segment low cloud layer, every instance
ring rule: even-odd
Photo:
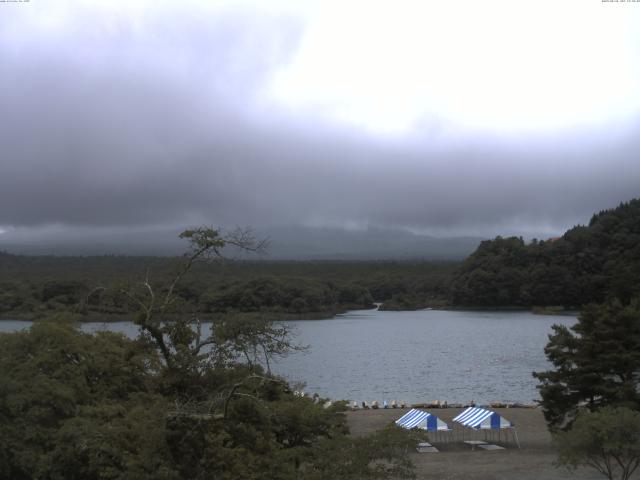
[[[335,122],[320,109],[289,109],[272,101],[266,92],[273,75],[292,62],[305,37],[308,19],[301,15],[217,7],[143,9],[135,15],[69,4],[78,11],[73,15],[46,11],[32,4],[1,5],[0,20],[1,118],[0,231],[41,232],[53,224],[58,229],[140,229],[208,223],[231,225],[296,225],[364,228],[368,226],[399,227],[434,235],[481,235],[558,232],[588,220],[591,213],[640,195],[640,114],[554,131],[513,132],[461,130],[453,124],[417,124],[403,134],[381,135],[353,124]]]

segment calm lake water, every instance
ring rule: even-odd
[[[570,325],[576,322],[575,317],[534,315],[528,312],[492,312],[446,311],[388,312],[367,310],[349,312],[328,320],[291,321],[296,343],[310,345],[309,352],[293,354],[279,361],[271,368],[291,381],[305,382],[307,392],[334,399],[367,400],[404,400],[410,402],[438,401],[487,403],[494,401],[530,403],[539,397],[531,372],[549,369],[543,350],[554,323]],[[129,322],[83,324],[81,329],[91,332],[107,328],[133,337],[138,329]],[[0,321],[0,331],[13,331],[28,327],[30,322]]]

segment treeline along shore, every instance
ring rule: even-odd
[[[640,199],[635,199],[594,215],[588,225],[572,228],[559,237],[526,242],[520,237],[498,238],[482,242],[474,253],[462,262],[426,261],[241,261],[196,265],[189,278],[179,285],[176,294],[189,310],[203,314],[261,315],[276,318],[326,318],[347,310],[372,308],[379,302],[382,310],[412,310],[426,308],[531,308],[540,313],[580,309],[583,305],[616,297],[624,302],[640,294]],[[123,293],[142,278],[163,286],[174,274],[183,259],[163,257],[97,256],[82,257],[24,256],[2,252],[0,256],[0,318],[21,319],[39,319],[57,312],[74,312],[83,320],[116,320],[128,317],[138,309]]]

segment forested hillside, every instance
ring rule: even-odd
[[[633,297],[640,294],[640,198],[619,205],[616,209],[602,211],[593,216],[588,226],[576,226],[559,238],[544,241],[534,240],[527,245],[522,238],[500,238],[482,242],[476,251],[463,262],[452,280],[450,292],[450,304],[462,306],[536,306],[561,305],[567,307],[576,307],[593,302],[601,302],[607,298],[616,297],[626,303]]]

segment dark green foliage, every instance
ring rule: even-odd
[[[250,235],[222,236],[216,230],[205,228],[186,231],[182,236],[189,239],[191,249],[170,284],[154,285],[147,276],[144,281],[121,292],[139,311],[134,322],[140,326],[140,336],[135,342],[115,333],[82,334],[72,326],[78,315],[35,324],[29,331],[0,336],[0,478],[23,479],[283,479],[326,478],[327,467],[343,478],[408,478],[413,474],[406,453],[407,438],[398,434],[356,440],[349,438],[341,403],[325,409],[321,401],[295,396],[285,381],[270,374],[268,360],[296,348],[288,340],[288,328],[260,317],[213,322],[211,334],[204,336],[198,315],[184,313],[185,299],[179,295],[181,281],[197,261],[213,255],[228,244],[250,250],[255,244]],[[345,449],[357,454],[345,457]]]
[[[35,323],[29,332],[0,335],[0,433],[4,453],[8,458],[10,475],[3,478],[38,478],[42,472],[51,470],[57,462],[52,456],[56,449],[64,446],[57,438],[72,421],[81,422],[96,409],[118,404],[123,411],[128,403],[147,394],[147,354],[141,346],[116,334],[104,332],[92,336],[78,332],[69,323]],[[61,473],[53,478],[71,478]]]
[[[595,469],[611,480],[617,478],[628,480],[640,464],[640,413],[626,408],[605,407],[596,412],[582,411],[573,424],[570,430],[554,434],[554,439],[559,452],[559,464],[566,466],[571,470],[575,470],[579,466],[586,466]]]
[[[247,281],[214,287],[203,294],[200,300],[201,307],[206,312],[224,313],[232,311],[251,312],[263,311],[294,313],[333,312],[339,308],[372,308],[373,300],[367,290],[360,286],[352,284],[338,284],[331,282],[324,282],[313,279],[294,278],[262,277]]]
[[[310,480],[339,479],[343,480],[384,479],[388,478],[401,479],[415,478],[412,465],[406,454],[408,450],[413,450],[417,443],[424,440],[419,433],[403,430],[393,425],[383,430],[375,433],[368,437],[355,439],[347,437],[342,437],[334,441],[324,440],[320,442],[313,455],[313,462],[303,469],[303,479]]]
[[[483,241],[476,251],[464,262],[452,284],[451,293],[451,300],[454,305],[461,305],[492,306],[499,305],[519,305],[524,272],[527,265],[526,254],[527,249],[522,238],[505,238],[497,237],[494,241]]]
[[[323,472],[331,471],[344,478],[412,478],[412,470],[406,454],[407,438],[400,432],[360,439],[349,438],[340,405],[326,409],[312,399],[295,397],[284,381],[264,373],[258,365],[230,362],[218,366],[205,360],[197,371],[176,360],[168,367],[153,344],[143,339],[132,341],[113,333],[84,334],[74,328],[71,322],[38,322],[28,331],[0,336],[0,478],[20,480],[33,479],[281,479],[285,480],[327,478]],[[173,352],[177,356],[182,348],[174,344]],[[180,382],[186,375],[188,383]]]
[[[640,409],[639,377],[640,373],[640,300],[635,300],[625,306],[616,300],[602,305],[588,305],[583,311],[577,324],[571,328],[555,325],[545,352],[555,369],[545,372],[533,373],[542,382],[539,387],[545,416],[552,429],[566,427],[575,417],[581,406],[593,410],[610,405]]]
[[[480,306],[508,306],[559,305],[569,307],[577,307],[592,302],[601,302],[608,298],[618,298],[625,303],[640,293],[640,199],[635,199],[614,209],[601,212],[592,218],[588,227],[580,226],[572,228],[560,238],[547,241],[533,241],[527,246],[521,238],[500,238],[483,242],[473,254],[463,262],[451,284],[450,300],[453,305]]]
[[[457,263],[405,262],[260,262],[240,261],[193,265],[189,276],[176,286],[175,293],[185,310],[202,313],[237,312],[271,314],[273,318],[309,318],[328,317],[347,309],[371,308],[373,302],[384,302],[401,294],[420,309],[447,298],[449,278]],[[181,260],[173,258],[117,257],[25,257],[5,254],[0,257],[0,316],[6,318],[43,318],[56,311],[81,312],[86,320],[127,319],[139,308],[122,294],[148,271],[157,289],[167,285],[181,264]]]
[[[64,422],[52,439],[52,451],[47,455],[49,463],[42,470],[42,474],[61,479],[118,479],[122,478],[141,479],[176,479],[180,478],[171,459],[171,452],[166,440],[166,407],[164,399],[156,395],[133,396],[130,400],[111,404],[104,402],[82,408],[77,415]]]
[[[440,306],[444,304],[448,295],[450,279],[458,264],[452,263],[400,263],[388,264],[385,268],[366,276],[359,282],[368,289],[376,302],[383,302],[382,309],[405,309],[412,310],[434,306]]]
[[[427,308],[439,308],[449,306],[443,297],[433,296],[428,294],[422,295],[417,295],[410,293],[406,294],[395,294],[390,299],[385,301],[378,309],[382,311],[404,311],[419,310]]]
[[[80,302],[83,296],[83,294],[86,295],[86,287],[81,282],[75,281],[68,281],[50,280],[43,285],[41,298],[43,302],[51,300],[56,300],[65,304],[76,304]]]
[[[20,290],[19,285],[8,282],[0,285],[0,312],[12,311],[17,309],[23,305],[25,301],[25,297]]]

